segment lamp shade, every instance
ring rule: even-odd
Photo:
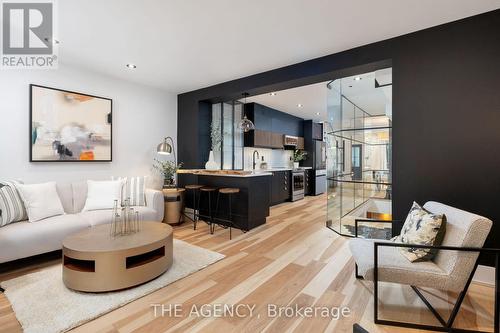
[[[245,115],[238,125],[238,128],[244,131],[245,132],[256,129],[255,128],[255,126],[252,121],[248,119],[246,115]]]
[[[165,139],[164,142],[160,143],[157,147],[157,153],[159,154],[166,155],[170,155],[172,152],[172,147]]]

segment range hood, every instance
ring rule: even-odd
[[[283,145],[286,147],[296,147],[298,144],[298,137],[295,136],[285,135],[283,137]]]

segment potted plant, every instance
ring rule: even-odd
[[[219,164],[216,162],[221,160],[221,155],[222,135],[221,128],[221,122],[219,118],[215,117],[212,121],[211,126],[211,150],[209,154],[209,159],[205,165],[205,169],[214,170],[219,169]]]
[[[164,177],[164,188],[172,188],[176,186],[175,176],[178,170],[182,167],[182,163],[176,164],[172,161],[161,161],[155,158],[153,164],[153,168]]]
[[[307,152],[303,150],[294,150],[293,156],[294,166],[295,169],[299,168],[299,162],[305,160],[307,156]]]

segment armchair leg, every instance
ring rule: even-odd
[[[353,333],[370,333],[358,324],[354,324],[353,327]]]
[[[378,324],[417,329],[446,332],[468,332],[487,333],[479,331],[460,329],[454,329],[453,324],[460,309],[478,265],[477,261],[469,277],[463,290],[459,295],[448,320],[446,322],[419,290],[414,286],[411,287],[428,308],[441,324],[443,326],[437,326],[418,324],[403,322],[378,319],[378,275],[377,260],[375,260],[374,277],[374,322]],[[496,287],[494,323],[494,333],[499,333],[498,315],[499,298],[500,292],[498,286],[500,261],[499,263],[499,255],[497,255],[496,283]]]
[[[411,286],[411,287],[423,302],[441,324],[442,326],[446,327],[448,326],[447,323],[438,312],[423,295],[418,289],[417,287],[413,286]]]
[[[463,332],[487,333],[482,331],[454,328],[453,325],[466,295],[478,266],[479,259],[481,254],[488,253],[495,255],[495,268],[494,315],[494,328],[493,333],[500,333],[500,324],[499,320],[500,312],[500,249],[467,247],[443,246],[430,246],[414,244],[403,244],[374,242],[374,269],[373,273],[374,287],[374,323],[378,324],[417,329],[445,332]],[[413,289],[439,321],[441,326],[430,325],[411,323],[400,321],[384,320],[378,318],[378,284],[379,280],[378,261],[378,247],[388,247],[427,248],[451,251],[474,252],[479,254],[463,289],[459,294],[450,316],[447,321],[443,319],[415,286],[412,286]]]

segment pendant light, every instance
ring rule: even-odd
[[[249,132],[251,130],[255,130],[255,126],[252,121],[247,118],[245,111],[244,111],[244,115],[243,119],[239,122],[238,127],[241,130],[245,132]],[[249,94],[247,93],[243,93],[244,98],[243,109],[244,110],[245,110],[246,99]]]

